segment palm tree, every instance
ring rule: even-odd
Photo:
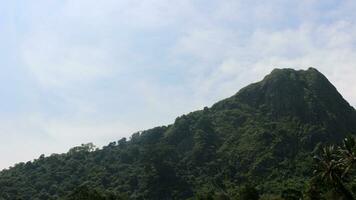
[[[343,144],[342,147],[339,148],[339,152],[341,156],[341,160],[339,160],[343,163],[344,167],[344,171],[342,176],[343,178],[349,175],[350,175],[350,171],[356,166],[356,141],[354,137],[349,136],[343,140]]]
[[[314,172],[321,180],[325,181],[331,185],[338,193],[342,195],[348,200],[354,200],[352,193],[348,190],[344,184],[345,179],[353,164],[350,165],[350,159],[354,163],[354,158],[350,158],[355,155],[356,154],[350,154],[350,151],[347,149],[351,146],[353,149],[350,139],[344,139],[344,146],[347,144],[348,148],[341,147],[336,149],[334,146],[327,146],[322,148],[319,155],[314,157],[318,164],[317,168]]]
[[[341,167],[342,163],[339,160],[336,152],[337,152],[334,146],[326,146],[321,149],[321,153],[313,158],[317,161],[318,165],[314,173],[321,178],[321,179],[333,184],[337,182],[341,178],[342,172]]]

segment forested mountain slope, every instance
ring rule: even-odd
[[[67,153],[41,157],[32,162],[22,163],[0,173],[0,199],[56,199],[65,197],[72,192],[80,185],[105,191],[123,199],[180,199],[199,198],[236,199],[242,186],[248,184],[255,185],[261,194],[277,193],[289,188],[303,190],[306,182],[312,171],[312,153],[320,144],[331,143],[338,143],[348,134],[356,134],[356,111],[343,98],[325,76],[315,69],[311,68],[307,70],[275,69],[260,82],[249,85],[231,97],[221,101],[208,108],[178,117],[172,125],[159,127],[133,134],[130,140],[123,139],[113,142],[99,150],[95,150],[91,144],[73,148]]]

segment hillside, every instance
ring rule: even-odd
[[[89,144],[73,148],[67,153],[41,157],[32,162],[20,163],[10,169],[0,172],[0,199],[59,199],[76,190],[79,185],[83,185],[117,195],[124,199],[185,199],[194,198],[206,199],[210,196],[222,199],[235,199],[242,186],[248,184],[255,185],[261,194],[278,194],[283,190],[290,188],[302,191],[312,172],[312,154],[320,144],[338,143],[348,134],[356,134],[356,110],[347,103],[325,76],[315,69],[311,68],[307,70],[275,69],[261,81],[245,87],[231,97],[221,101],[208,108],[178,117],[172,125],[159,127],[133,134],[129,140],[123,139],[113,142],[99,150]]]

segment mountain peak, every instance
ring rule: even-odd
[[[289,68],[277,68],[273,70],[272,71],[269,75],[265,76],[264,81],[267,81],[273,79],[273,81],[276,81],[282,79],[288,79],[293,81],[297,81],[301,79],[305,81],[309,81],[312,79],[317,79],[321,80],[322,79],[327,82],[330,86],[331,84],[324,75],[315,68],[313,68],[311,67],[306,70],[296,70]]]
[[[290,72],[294,73],[303,72],[316,72],[320,73],[317,69],[313,67],[309,67],[309,68],[305,70],[301,69],[302,70],[296,70],[292,68],[276,68],[272,70],[271,75],[272,73],[285,72]]]
[[[301,190],[309,179],[307,175],[312,174],[312,151],[322,143],[338,143],[348,134],[356,134],[356,112],[342,97],[322,73],[313,68],[307,70],[275,69],[261,81],[250,85],[242,89],[235,95],[216,104],[210,109],[193,112],[178,118],[173,124],[144,131],[133,134],[129,141],[123,138],[117,142],[113,142],[99,150],[91,151],[81,147],[75,147],[66,154],[54,154],[49,157],[41,157],[32,162],[20,163],[12,168],[0,172],[0,199],[54,199],[61,195],[74,194],[85,190],[85,185],[106,189],[123,195],[122,199],[191,199],[198,196],[208,200],[203,195],[224,190],[224,194],[237,194],[240,186],[253,181],[266,195],[275,194],[294,188]],[[78,190],[72,190],[75,185],[81,185]],[[228,200],[231,197],[219,196]]]
[[[306,70],[297,70],[286,68],[283,69],[275,69],[261,81],[250,85],[240,90],[236,95],[239,99],[252,106],[259,106],[260,104],[271,103],[278,104],[280,105],[286,103],[295,105],[310,98],[321,101],[326,100],[329,98],[337,98],[338,102],[347,103],[338,92],[337,90],[321,72],[314,68],[310,68]]]
[[[321,72],[314,68],[310,68],[306,70],[297,70],[287,68],[283,69],[275,69],[261,81],[250,85],[240,90],[237,94],[230,98],[218,103],[213,106],[214,108],[231,109],[245,107],[253,110],[257,113],[262,113],[271,119],[278,120],[285,118],[292,119],[297,119],[303,122],[308,122],[316,124],[322,121],[332,121],[336,118],[340,120],[338,123],[345,123],[347,127],[354,127],[353,123],[356,121],[356,118],[354,110],[341,95],[337,90]]]

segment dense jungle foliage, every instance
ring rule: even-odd
[[[276,69],[260,82],[252,84],[242,89],[236,94],[207,108],[178,117],[172,125],[159,127],[133,134],[129,140],[123,138],[99,149],[92,144],[86,144],[70,149],[67,153],[51,155],[47,157],[43,155],[31,162],[21,163],[0,172],[0,199],[42,199],[177,199],[240,199],[244,200],[265,199],[283,199],[287,200],[302,199],[354,199],[356,192],[356,179],[354,173],[355,146],[351,136],[344,140],[348,135],[356,136],[356,111],[343,98],[332,84],[316,69],[311,68],[307,70]]]

